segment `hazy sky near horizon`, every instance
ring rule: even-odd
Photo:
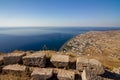
[[[119,26],[120,28],[120,0],[0,0],[0,27],[6,27],[25,26],[106,26],[104,27],[109,26],[115,27],[113,26]]]

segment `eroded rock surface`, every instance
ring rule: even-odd
[[[75,72],[74,71],[64,70],[60,70],[59,69],[58,74],[57,76],[59,80],[75,80]]]
[[[4,74],[8,73],[6,74],[11,74],[11,73],[15,75],[20,75],[27,74],[27,70],[28,70],[26,66],[17,64],[12,64],[14,65],[8,65],[4,67],[3,67],[2,71]]]
[[[93,72],[95,73],[93,74],[98,74],[99,75],[104,73],[105,72],[103,66],[102,65],[98,60],[94,59],[88,59],[80,57],[78,59],[77,57],[76,68],[77,70],[82,71],[85,69],[88,69],[92,71]]]
[[[53,69],[45,68],[35,68],[32,73],[31,76],[33,79],[34,80],[46,80],[52,77],[53,75]]]
[[[22,57],[26,55],[26,53],[19,53],[21,54],[17,53],[11,53],[3,57],[3,61],[5,65],[11,64],[15,64],[23,62],[22,61]]]
[[[97,76],[97,75],[93,73],[95,72],[93,72],[89,69],[84,69],[81,75],[82,79],[83,80],[113,80],[115,79],[111,79],[100,77],[102,76]]]
[[[73,38],[67,42],[61,47],[60,51],[67,52],[72,52],[76,54],[87,54],[91,55],[98,54],[105,54],[109,53],[109,55],[112,54],[116,54],[120,53],[120,44],[119,46],[120,42],[120,30],[116,31],[102,31],[104,32],[100,31],[94,31],[88,32],[84,34],[81,34]]]
[[[53,55],[50,60],[54,66],[59,67],[67,67],[69,63],[69,56],[65,55]]]
[[[45,54],[43,53],[33,53],[33,54],[25,56],[24,58],[23,56],[23,64],[27,66],[34,66],[41,67],[45,67],[46,61]]]

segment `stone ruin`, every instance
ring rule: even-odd
[[[57,53],[53,55],[50,57],[46,57],[46,54],[43,52],[36,52],[32,54],[28,54],[24,52],[22,53],[11,53],[7,55],[3,56],[0,56],[0,74],[7,74],[12,73],[12,74],[17,76],[24,75],[28,75],[30,76],[30,80],[109,80],[111,79],[104,78],[99,75],[105,74],[103,73],[105,72],[104,68],[100,62],[94,59],[88,59],[80,57],[77,57],[77,59],[75,63],[76,64],[71,66],[76,66],[75,68],[71,68],[69,64],[70,64],[70,57],[69,55],[57,54]],[[50,65],[52,65],[52,66],[48,66]],[[48,64],[49,62],[49,65]],[[56,78],[53,78],[54,77]]]

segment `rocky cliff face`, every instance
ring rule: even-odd
[[[117,31],[93,31],[78,35],[79,36],[76,36],[67,42],[61,47],[60,51],[65,52],[71,52],[78,55],[86,55],[84,56],[88,55],[87,56],[95,57],[100,60],[106,65],[108,66],[113,65],[115,66],[113,67],[117,67],[120,66],[119,61],[120,63],[120,30],[115,30]],[[114,63],[115,61],[115,64],[111,64],[112,61]],[[104,61],[105,59],[106,61]],[[107,63],[105,62],[107,61]]]

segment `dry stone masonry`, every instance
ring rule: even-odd
[[[31,76],[33,79],[34,80],[46,80],[52,77],[53,75],[53,69],[41,68],[35,68],[32,73]]]
[[[95,74],[94,73],[92,70],[88,69],[84,69],[81,75],[82,79],[83,80],[115,80],[113,79],[104,78],[100,76],[98,76]]]
[[[8,55],[3,57],[3,60],[5,65],[12,64],[16,64],[21,62],[22,61],[22,57],[26,55],[26,53],[20,53],[22,54],[16,53],[12,53],[8,54]]]
[[[83,68],[88,68],[89,66],[89,62],[88,64],[89,60],[85,58],[79,57],[78,59],[77,57],[76,65],[76,69],[80,71],[83,71],[85,69]]]
[[[59,69],[58,74],[57,76],[59,80],[75,80],[75,72],[67,70],[60,70]]]
[[[69,56],[63,55],[53,55],[50,61],[52,62],[54,66],[59,67],[67,67],[69,63]]]
[[[76,68],[77,70],[82,71],[85,69],[89,69],[95,72],[93,73],[95,74],[103,74],[105,72],[103,67],[101,63],[98,61],[94,59],[88,59],[80,57],[78,59],[77,57]]]
[[[84,68],[81,78],[82,76],[82,80],[103,80],[103,78],[99,76],[94,75],[91,70],[85,69]]]
[[[23,57],[23,64],[27,66],[34,66],[41,67],[45,67],[46,61],[45,54],[43,53],[34,53],[34,54]]]
[[[17,64],[11,64],[13,65],[8,65],[3,68],[2,70],[3,74],[8,73],[6,74],[11,74],[11,73],[15,75],[20,75],[27,74],[27,70],[28,70],[26,66]]]
[[[15,53],[7,54],[9,55],[5,56],[1,59],[1,63],[3,63],[0,65],[2,72],[0,74],[8,74],[13,73],[11,74],[19,76],[24,75],[28,75],[33,80],[81,80],[81,78],[80,77],[82,77],[82,80],[107,80],[109,79],[105,79],[100,76],[101,75],[104,73],[104,69],[100,62],[94,59],[89,59],[80,57],[76,57],[77,59],[76,63],[76,67],[75,69],[71,69],[69,66],[70,58],[69,60],[70,56],[69,55],[57,54],[52,55],[48,61],[47,57],[48,58],[44,52],[35,52],[35,53],[28,55],[27,55],[24,53],[19,54]],[[47,63],[49,63],[54,65],[54,67],[50,67]],[[76,71],[77,72],[83,73],[81,75],[77,75]],[[64,68],[67,67],[69,68]],[[81,76],[79,77],[76,76]]]
[[[102,65],[98,60],[94,59],[89,59],[89,64],[90,68],[88,69],[91,69],[94,73],[95,74],[99,74],[97,75],[104,74],[105,70],[104,72],[104,69]]]

